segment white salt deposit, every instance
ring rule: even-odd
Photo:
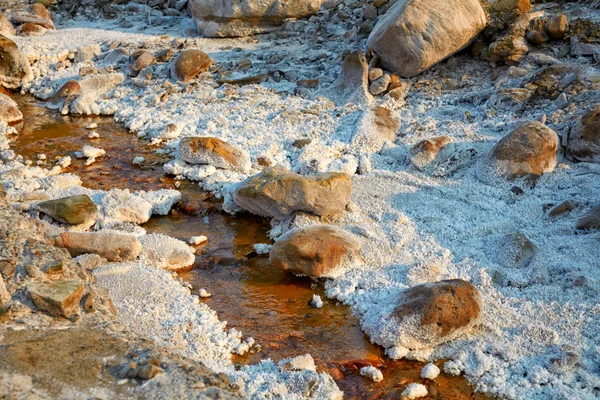
[[[93,158],[97,158],[106,154],[105,150],[103,149],[87,145],[83,145],[82,153],[84,157]]]
[[[212,297],[212,293],[211,295],[206,289],[202,288],[199,291],[199,296],[202,298],[207,298]]]
[[[139,237],[142,247],[142,252],[140,256],[140,260],[147,265],[153,265],[157,267],[174,271],[189,267],[193,265],[195,258],[193,249],[182,241],[162,234],[150,234]]]
[[[363,367],[359,370],[360,375],[364,376],[370,379],[375,382],[379,382],[383,381],[383,376],[382,372],[378,369],[372,366],[365,366],[367,367]]]
[[[145,160],[145,158],[141,156],[137,156],[132,160],[132,164],[137,165],[141,165]]]
[[[269,254],[272,248],[272,245],[263,243],[256,243],[258,244],[254,244],[253,247],[256,253],[260,255],[267,254]]]
[[[311,299],[309,303],[310,306],[314,308],[322,308],[323,306],[323,302],[320,296],[315,294],[314,294]]]
[[[208,238],[205,236],[202,235],[198,236],[193,236],[189,239],[189,243],[193,245],[198,245],[204,243],[208,241]]]
[[[428,392],[426,387],[424,385],[417,383],[412,383],[408,385],[408,387],[402,392],[402,396],[403,396],[407,399],[415,399],[427,396]]]
[[[432,363],[427,363],[422,369],[420,374],[421,378],[428,379],[432,380],[437,378],[440,374],[440,370],[436,365]]]
[[[90,132],[87,136],[90,140],[91,139],[99,138],[100,137],[99,133],[95,131]]]

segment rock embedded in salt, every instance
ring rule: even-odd
[[[440,370],[436,365],[432,363],[428,363],[422,369],[420,374],[421,378],[429,379],[431,380],[435,379],[439,376],[440,372]]]
[[[367,366],[360,369],[360,375],[364,376],[374,381],[375,382],[380,382],[383,380],[383,376],[382,372],[378,369],[372,366]]]
[[[410,400],[415,399],[427,396],[428,392],[426,387],[424,385],[416,383],[412,383],[408,385],[408,386],[402,393],[403,398],[412,399]]]
[[[198,236],[192,236],[189,240],[189,244],[196,245],[198,245],[202,243],[207,242],[208,238],[205,236],[202,235]]]
[[[315,294],[314,294],[312,298],[309,302],[309,305],[314,308],[322,308],[323,306],[323,302],[320,296]]]

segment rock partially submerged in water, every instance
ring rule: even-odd
[[[67,82],[59,89],[58,89],[46,103],[46,107],[53,110],[58,110],[63,114],[73,113],[86,115],[99,113],[95,102],[102,96],[120,84],[124,82],[125,78],[123,74],[117,73],[110,73],[87,77],[79,81],[72,80]]]
[[[318,11],[321,5],[322,0],[247,0],[243,2],[231,0],[190,0],[188,7],[199,33],[205,37],[240,37],[274,30],[287,19],[307,17]]]
[[[301,211],[321,216],[326,216],[338,214],[344,211],[350,199],[352,188],[352,182],[347,174],[334,172],[304,176],[293,173],[281,166],[269,168],[239,183],[233,190],[232,197],[235,204],[245,210],[257,215],[276,218],[282,220],[297,211]]]
[[[142,197],[131,193],[127,189],[123,190],[119,189],[113,189],[104,196],[101,203],[104,214],[108,219],[113,219],[122,222],[130,222],[136,224],[142,224],[148,221],[152,215],[153,205]]]
[[[182,241],[162,234],[150,234],[139,237],[139,240],[142,245],[141,259],[145,264],[174,271],[187,268],[193,265],[195,258],[194,253],[192,248]]]
[[[381,60],[381,65],[390,71],[404,77],[411,77],[420,73],[469,45],[472,41],[485,27],[487,22],[485,13],[480,4],[479,0],[424,0],[420,1],[400,0],[393,5],[379,21],[371,33],[367,41],[367,50],[375,53]]]
[[[346,57],[343,62],[342,71],[331,87],[316,92],[314,96],[324,96],[329,98],[338,106],[352,102],[357,103],[370,103],[373,99],[368,89],[368,66],[365,55],[361,51],[357,50]]]
[[[19,88],[22,84],[32,80],[33,76],[28,59],[21,53],[17,45],[11,40],[4,36],[0,35],[0,85],[10,89]]]
[[[522,178],[533,180],[545,173],[553,171],[557,163],[556,154],[558,146],[558,136],[554,131],[540,122],[535,121],[526,123],[520,126],[499,141],[485,158],[480,161],[476,175],[484,182],[492,182],[497,176],[511,180]]]
[[[575,161],[600,163],[600,105],[594,109],[584,114],[572,128],[569,134],[566,149],[566,156]]]
[[[53,94],[51,98],[47,100],[46,105],[47,108],[53,110],[62,110],[65,105],[68,105],[81,94],[81,86],[78,81],[72,80],[67,82]]]
[[[67,318],[79,313],[80,307],[80,302],[84,293],[84,286],[82,282],[78,280],[65,279],[65,280],[52,281],[48,282],[36,281],[30,283],[27,287],[29,295],[37,307],[55,316],[63,316]]]
[[[55,237],[55,246],[66,248],[73,257],[90,253],[99,255],[105,258],[109,261],[125,261],[134,259],[142,252],[142,246],[139,240],[134,236],[103,232],[65,232]]]
[[[313,277],[332,277],[338,274],[344,266],[349,264],[358,259],[361,245],[358,239],[351,234],[339,228],[329,225],[313,225],[306,227],[294,229],[283,236],[273,245],[270,255],[271,265],[279,269],[297,274]]]
[[[85,195],[80,195],[72,196],[41,202],[36,205],[36,208],[40,211],[48,215],[59,222],[75,225],[81,224],[90,221],[95,221],[98,214],[98,206],[93,202],[89,196],[84,194]]]
[[[197,164],[212,165],[217,168],[232,170],[244,173],[249,173],[251,166],[251,161],[248,153],[217,138],[213,137],[188,137],[181,140],[178,149],[179,157],[184,161],[191,164]]]
[[[22,114],[18,107],[18,104],[8,96],[4,94],[0,93],[0,119],[7,123],[11,123],[20,121],[24,118]]]
[[[171,77],[183,82],[188,82],[194,79],[199,74],[207,71],[213,63],[213,60],[203,52],[197,49],[186,49],[180,53],[171,65]]]
[[[408,289],[401,293],[397,301],[397,305],[389,315],[384,316],[377,327],[377,331],[370,335],[374,341],[387,347],[397,346],[409,349],[422,349],[434,347],[442,343],[456,338],[470,329],[478,322],[481,309],[481,303],[479,291],[469,282],[459,279],[453,279],[419,285]]]

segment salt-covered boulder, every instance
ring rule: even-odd
[[[15,29],[11,22],[6,18],[2,12],[0,12],[0,35],[9,36],[14,36],[16,33]]]
[[[182,241],[162,234],[149,234],[139,237],[139,240],[142,245],[142,251],[140,258],[145,264],[173,271],[184,269],[192,266],[195,260],[193,249]]]
[[[191,164],[211,165],[217,168],[232,170],[244,173],[248,173],[251,167],[251,161],[247,152],[231,145],[215,137],[188,137],[181,140],[179,145],[178,152],[180,158],[184,161]]]
[[[24,117],[18,107],[18,104],[8,96],[4,94],[0,93],[0,120],[10,123],[21,121]]]
[[[558,143],[558,136],[554,131],[540,122],[534,121],[521,125],[499,141],[487,156],[480,160],[477,171],[477,177],[486,182],[490,182],[496,177],[501,177],[511,180],[519,178],[535,179],[545,173],[553,171],[557,163],[556,154]]]
[[[419,169],[422,170],[436,160],[436,158],[442,148],[452,141],[452,138],[448,136],[440,136],[422,140],[410,148],[409,153],[410,160],[412,164]]]
[[[347,174],[341,173],[323,173],[307,176],[303,176],[293,173],[281,166],[276,166],[268,169],[243,181],[234,188],[232,197],[235,204],[245,210],[258,215],[268,217],[274,217],[281,220],[297,211],[301,211],[321,216],[335,215],[344,211],[350,199],[353,184]]]
[[[379,21],[371,33],[367,41],[367,50],[375,53],[379,56],[383,67],[403,77],[411,77],[420,73],[444,59],[469,45],[472,41],[484,28],[487,22],[485,13],[480,4],[479,0],[448,0],[444,1],[432,0],[398,0]]]
[[[351,234],[339,228],[329,225],[313,225],[292,230],[283,236],[273,245],[270,255],[271,265],[279,269],[301,275],[306,275],[312,277],[331,277],[339,274],[344,266],[358,259],[361,245],[359,241]]]
[[[152,214],[153,205],[151,203],[139,196],[131,193],[127,190],[111,189],[103,198],[101,204],[104,216],[109,219],[112,219],[123,222],[130,222],[136,224],[142,224],[148,221]]]
[[[45,201],[41,202],[36,205],[36,209],[48,215],[57,221],[73,225],[82,224],[89,221],[95,221],[98,214],[98,206],[93,202],[89,196],[84,194],[85,195],[80,195],[65,197],[53,200]]]
[[[183,82],[187,82],[192,80],[199,74],[208,70],[213,63],[212,59],[202,51],[195,49],[186,49],[180,53],[172,63],[171,66],[171,77]]]
[[[397,300],[397,305],[390,314],[383,317],[379,324],[371,328],[371,338],[387,347],[397,346],[409,349],[421,349],[434,347],[442,343],[458,337],[470,329],[478,322],[481,309],[481,303],[479,291],[470,283],[460,279],[438,281],[412,287],[402,292]]]
[[[368,89],[369,78],[368,80],[369,68],[365,56],[361,51],[357,50],[347,56],[343,61],[342,70],[336,80],[331,87],[320,90],[315,93],[315,97],[322,96],[329,98],[338,106],[350,103],[370,103],[373,99]]]
[[[66,232],[55,237],[55,245],[58,247],[66,248],[73,257],[90,253],[99,255],[110,261],[123,261],[135,259],[141,253],[142,249],[141,243],[135,236],[122,234],[103,232]]]
[[[81,85],[76,80],[72,80],[67,82],[62,86],[47,100],[46,105],[47,108],[53,110],[62,110],[65,104],[69,104],[81,94]]]
[[[533,243],[525,236],[519,233],[515,233],[504,236],[499,242],[496,255],[496,260],[501,266],[509,268],[514,267],[523,268],[529,265],[537,253],[537,246]]]
[[[580,218],[577,222],[576,229],[581,230],[600,230],[600,204],[594,207]]]
[[[600,106],[583,115],[579,120],[572,128],[569,134],[566,147],[566,153],[567,157],[575,161],[600,163]]]
[[[242,1],[236,0],[190,0],[188,4],[189,11],[200,34],[206,37],[240,37],[274,30],[287,19],[307,17],[319,10],[322,0],[246,0]]]
[[[87,77],[79,82],[81,89],[81,94],[75,99],[70,107],[70,112],[76,114],[85,114],[83,115],[95,114],[93,107],[97,100],[120,84],[124,82],[125,78],[123,74],[119,73],[111,73],[107,74],[103,74]]]
[[[17,45],[11,40],[4,36],[0,35],[0,85],[12,89],[20,87],[24,83],[31,81],[33,76],[29,62],[25,56],[20,51]]]

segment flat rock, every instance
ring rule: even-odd
[[[361,51],[357,50],[348,55],[344,60],[341,73],[331,87],[317,91],[314,96],[322,96],[330,98],[337,106],[344,105],[348,103],[369,103],[374,100],[368,89],[368,82],[369,67],[367,63],[366,58]]]
[[[80,302],[84,292],[84,286],[82,282],[78,280],[60,280],[58,281],[45,282],[37,281],[31,282],[27,287],[29,295],[37,307],[55,316],[63,316],[67,318],[78,313],[80,308]]]
[[[171,75],[173,78],[183,82],[188,82],[194,79],[199,74],[208,70],[213,63],[212,59],[202,51],[195,49],[186,49],[180,53],[171,65]]]
[[[318,11],[321,5],[322,0],[247,0],[242,2],[233,0],[190,0],[188,6],[189,11],[200,34],[206,37],[238,37],[267,32],[277,29],[286,19],[307,17]]]
[[[566,147],[566,154],[568,158],[575,161],[600,163],[600,106],[584,114],[572,128],[569,134]]]
[[[581,230],[600,230],[600,204],[594,207],[579,219],[576,224],[576,229]]]
[[[487,22],[485,13],[478,0],[448,0],[444,1],[432,0],[413,1],[409,0],[398,0],[385,14],[375,26],[367,41],[367,51],[371,51],[379,56],[381,65],[386,69],[403,77],[413,77],[460,50],[468,46],[485,27]]]
[[[109,261],[123,261],[135,259],[141,253],[142,249],[141,243],[135,236],[112,233],[98,232],[66,232],[55,237],[55,246],[66,248],[73,257],[90,253],[99,255],[105,258]]]
[[[306,275],[312,277],[332,277],[339,273],[341,268],[359,257],[360,243],[353,235],[339,228],[329,225],[312,225],[312,226],[294,229],[283,236],[273,245],[270,255],[271,265],[279,269],[301,275]]]
[[[183,161],[192,164],[211,165],[217,168],[232,170],[244,173],[249,173],[251,166],[251,161],[248,153],[217,138],[213,137],[188,137],[181,140],[178,148],[179,156]]]
[[[41,202],[36,205],[36,208],[40,211],[50,216],[54,219],[60,222],[76,225],[95,220],[98,214],[98,208],[88,195],[77,195]]]
[[[335,215],[344,211],[350,199],[353,184],[347,174],[334,172],[330,173],[321,173],[309,176],[304,176],[293,173],[281,166],[266,169],[262,172],[247,179],[236,186],[232,194],[235,204],[245,210],[261,216],[277,218],[281,220],[297,211],[301,211],[321,216]]]
[[[19,87],[24,83],[33,79],[33,76],[29,62],[25,56],[20,51],[17,45],[11,40],[4,36],[0,35],[0,85],[10,89],[14,89]]]
[[[519,178],[535,179],[545,173],[553,171],[556,165],[556,153],[558,146],[558,136],[554,131],[540,122],[534,121],[521,125],[499,141],[485,158],[480,161],[477,171],[477,176],[485,182],[490,182],[496,177],[501,177],[511,180]]]

